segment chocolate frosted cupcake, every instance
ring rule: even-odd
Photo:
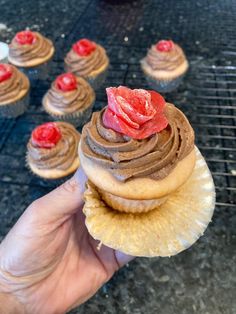
[[[84,196],[85,200],[84,212],[86,216],[86,226],[93,237],[108,246],[134,256],[168,256],[176,254],[192,245],[203,233],[211,219],[214,208],[215,196],[213,180],[204,159],[194,144],[194,132],[185,115],[172,104],[166,103],[161,95],[153,91],[147,91],[139,89],[133,90],[121,86],[120,88],[107,88],[108,104],[102,111],[94,113],[91,121],[83,128],[79,151],[80,163],[88,178],[87,189]]]
[[[170,40],[160,40],[157,44],[153,45],[148,51],[147,55],[141,62],[141,67],[151,88],[152,88],[160,92],[169,92],[177,88],[181,82],[183,77],[186,72],[188,68],[188,63],[183,51],[180,46],[176,44]]]
[[[96,43],[87,39],[81,39],[73,45],[71,50],[67,54],[65,60],[65,70],[68,72],[73,72],[76,76],[80,76],[88,80],[91,85],[95,90],[99,88],[105,81],[109,64],[109,60],[106,53],[105,49],[103,47]]]
[[[71,73],[67,73],[59,76],[57,78],[52,84],[51,87],[44,97],[43,100],[43,105],[45,109],[55,120],[59,120],[66,121],[71,123],[77,127],[82,126],[90,118],[93,106],[95,99],[95,94],[89,83],[82,78],[77,77]]]
[[[52,41],[46,38],[37,32],[23,31],[16,34],[9,46],[9,62],[14,65],[18,67],[29,76],[30,79],[44,79],[48,72],[49,61],[51,60],[54,53],[54,47]]]
[[[28,78],[21,72],[13,66],[8,64],[0,64],[0,116],[5,117],[16,117],[24,113],[28,105],[29,101],[29,90],[30,86]]]
[[[27,146],[28,151],[27,154],[27,164],[35,175],[47,179],[57,179],[65,177],[73,173],[79,167],[79,161],[77,151],[80,138],[80,135],[72,125],[64,122],[50,122],[41,125],[33,130],[32,134]]]

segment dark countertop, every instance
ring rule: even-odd
[[[235,112],[236,94],[236,35],[235,30],[236,2],[232,0],[199,1],[175,0],[163,1],[147,0],[134,1],[122,0],[118,1],[106,0],[30,1],[24,0],[0,0],[0,40],[10,40],[15,32],[28,27],[34,30],[38,30],[53,40],[57,50],[49,77],[32,88],[30,107],[26,114],[14,120],[0,119],[0,241],[30,202],[52,189],[54,185],[34,177],[25,166],[25,146],[32,130],[39,123],[51,120],[41,107],[41,99],[53,78],[63,70],[63,57],[75,40],[81,37],[88,37],[102,44],[108,51],[111,61],[111,66],[106,84],[111,86],[122,84],[138,88],[145,88],[146,84],[139,66],[139,61],[145,54],[147,47],[160,38],[171,38],[183,47],[192,65],[184,82],[177,92],[166,95],[167,100],[172,101],[184,111],[190,120],[196,132],[196,142],[206,159],[213,174],[217,189],[217,205],[213,220],[203,237],[190,249],[172,258],[138,258],[120,271],[90,300],[72,313],[98,313],[167,314],[171,313],[180,314],[196,313],[201,314],[229,314],[236,313],[235,291],[236,287],[236,218],[235,214],[236,186]],[[106,102],[104,87],[97,92],[96,109],[100,109]]]

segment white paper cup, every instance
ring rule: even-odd
[[[0,63],[8,63],[8,60],[9,48],[7,44],[3,42],[0,42]]]

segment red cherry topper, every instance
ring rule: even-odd
[[[87,56],[91,54],[96,48],[96,43],[87,39],[84,38],[76,42],[72,47],[73,50],[80,56]]]
[[[167,52],[171,51],[174,47],[174,42],[171,40],[160,40],[156,45],[156,49],[161,52]]]
[[[9,79],[12,76],[13,72],[12,67],[10,65],[6,64],[0,64],[0,83],[5,81]]]
[[[34,129],[32,133],[31,138],[33,145],[34,145],[40,148],[45,148],[49,149],[55,146],[61,138],[61,132],[60,130],[54,122],[49,122],[41,125]]]
[[[132,90],[123,86],[116,88],[111,87],[106,89],[108,100],[108,106],[103,115],[103,122],[104,126],[135,139],[144,139],[166,128],[168,124],[168,120],[164,114],[165,100],[160,94],[154,91],[148,91],[141,89],[136,89]]]
[[[56,88],[64,92],[72,91],[73,90],[77,89],[77,83],[76,76],[74,74],[70,73],[66,73],[58,76],[55,81]]]
[[[14,38],[18,44],[23,45],[29,45],[33,44],[36,40],[36,37],[34,33],[30,31],[25,30],[27,31],[22,31],[17,33]]]

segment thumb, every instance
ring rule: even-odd
[[[32,216],[32,218],[36,216],[40,220],[48,223],[62,218],[65,219],[70,216],[77,212],[79,208],[83,205],[83,195],[85,188],[85,184],[87,179],[84,173],[80,167],[74,176],[70,179],[57,188],[46,195],[38,199],[31,204],[28,208],[26,212]]]

